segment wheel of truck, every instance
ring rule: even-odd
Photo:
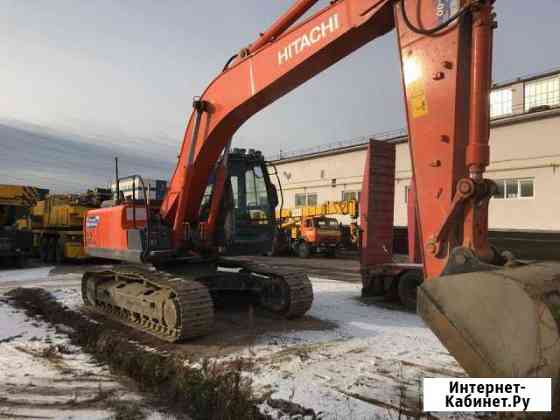
[[[62,240],[58,240],[56,244],[55,257],[56,263],[59,264],[63,264],[65,260],[64,249],[64,244]]]
[[[309,258],[311,251],[310,247],[307,243],[302,241],[302,242],[299,243],[297,249],[298,256],[301,258]]]
[[[362,297],[372,297],[383,296],[385,293],[384,277],[369,275],[362,274],[362,294],[361,292]]]
[[[299,243],[295,241],[290,241],[289,246],[289,251],[291,255],[297,255],[298,253],[298,247]]]
[[[57,239],[55,238],[50,238],[48,241],[48,251],[47,262],[52,263],[56,261],[56,257]]]
[[[47,262],[48,258],[49,239],[45,237],[40,238],[39,251],[39,256],[41,261],[43,262]]]
[[[325,251],[325,256],[328,258],[336,258],[337,248],[328,248],[326,252]]]
[[[279,256],[286,252],[287,249],[289,252],[289,243],[285,236],[282,232],[278,231],[277,231],[273,237],[272,246],[271,256]]]
[[[421,272],[416,270],[411,270],[404,273],[399,277],[398,286],[398,295],[401,302],[407,309],[412,311],[416,311],[417,301],[417,289],[423,281],[423,277]]]
[[[25,255],[21,254],[14,258],[15,267],[18,268],[25,268],[27,265],[27,258]]]

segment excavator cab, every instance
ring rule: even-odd
[[[274,211],[279,202],[275,186],[272,184],[263,155],[259,151],[240,149],[235,148],[227,155],[225,184],[220,212],[216,226],[214,241],[220,248],[223,255],[248,255],[265,254],[271,251],[275,228]],[[205,199],[201,208],[204,213],[203,218],[208,215],[208,210],[214,185],[209,185]]]

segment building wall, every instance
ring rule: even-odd
[[[365,161],[365,152],[363,149],[340,154],[290,162],[277,163],[278,173],[283,187],[285,202],[285,207],[295,207],[295,193],[317,193],[319,202],[341,200],[343,190],[361,190],[361,183]]]
[[[492,163],[489,169],[489,177],[496,180],[511,178],[534,178],[534,198],[523,198],[512,200],[492,200],[490,210],[490,226],[497,228],[540,229],[560,230],[560,117],[545,119],[494,128],[492,132],[491,145]]]
[[[529,120],[524,116],[513,123],[495,123],[491,131],[491,163],[486,177],[499,181],[508,179],[523,180],[533,180],[534,196],[530,198],[493,199],[490,206],[489,223],[492,229],[560,230],[560,114],[546,114],[547,118],[536,116]],[[295,194],[316,193],[318,202],[341,199],[343,191],[360,191],[366,152],[364,147],[344,152],[335,152],[314,156],[299,160],[295,159],[276,162],[284,194],[284,207],[295,207]],[[412,176],[408,143],[402,141],[396,147],[395,226],[407,226],[407,213],[405,195]]]
[[[518,79],[512,82],[494,85],[490,98],[492,122],[490,143],[491,149],[491,163],[487,172],[487,177],[496,181],[502,188],[503,198],[494,197],[490,204],[489,223],[492,229],[552,230],[560,232],[560,72],[555,71]],[[284,192],[284,207],[296,207],[296,194],[310,194],[317,199],[317,203],[343,199],[343,191],[360,191],[366,153],[365,146],[350,145],[345,149],[333,149],[306,156],[278,159],[276,163]],[[395,226],[407,226],[406,192],[412,177],[409,148],[405,138],[396,138]]]

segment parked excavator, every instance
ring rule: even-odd
[[[170,202],[174,189],[184,182],[183,153],[164,200],[151,200],[143,178],[137,174],[119,179],[117,168],[116,199],[104,202],[100,209],[89,210],[84,225],[86,253],[91,256],[124,261],[132,264],[117,266],[109,270],[87,271],[82,278],[82,292],[84,303],[94,311],[170,342],[206,335],[211,331],[214,314],[213,299],[220,293],[236,294],[244,292],[254,295],[265,310],[286,318],[296,318],[305,314],[312,304],[313,295],[311,283],[304,273],[289,271],[221,257],[235,255],[253,255],[271,251],[275,227],[274,211],[278,203],[277,192],[270,179],[264,156],[259,151],[227,148],[211,170],[197,208],[196,223],[179,223],[180,235],[176,236],[171,219],[163,213],[164,208],[172,214],[186,211],[182,206],[188,203]],[[120,183],[132,183],[132,195],[124,199],[119,190]]]
[[[252,115],[367,43],[396,28],[400,58],[416,196],[417,217],[425,280],[419,291],[418,313],[471,376],[551,376],[556,390],[560,365],[560,263],[523,264],[495,251],[488,242],[488,205],[496,185],[483,177],[489,161],[489,95],[491,82],[492,38],[496,24],[492,0],[429,1],[415,0],[336,0],[297,24],[296,23],[318,0],[299,0],[252,44],[235,54],[199,98],[195,98],[175,172],[163,202],[155,212],[146,210],[145,222],[133,227],[128,216],[136,205],[120,203],[88,213],[85,228],[87,251],[93,255],[154,265],[160,271],[126,268],[84,274],[83,286],[85,302],[109,314],[170,341],[207,334],[211,329],[212,305],[209,291],[229,288],[256,291],[265,306],[288,317],[303,315],[311,306],[312,290],[307,277],[240,262],[225,262],[215,256],[213,237],[223,207],[219,198],[228,187],[224,174],[217,176],[208,222],[200,221],[200,205],[211,173],[238,128]],[[216,268],[229,265],[237,271]],[[374,207],[387,204],[373,202]]]

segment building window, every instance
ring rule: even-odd
[[[307,205],[310,206],[316,206],[317,204],[317,193],[307,194]]]
[[[520,196],[524,198],[527,198],[534,197],[534,180],[532,179],[527,179],[523,180],[520,180]]]
[[[296,193],[295,196],[295,206],[297,207],[312,206],[316,206],[317,204],[317,193],[307,193],[309,194],[301,193]]]
[[[495,118],[500,117],[506,115],[512,114],[513,108],[512,89],[499,89],[491,92],[490,97],[490,114],[491,118]]]
[[[342,194],[342,201],[353,200],[359,201],[361,196],[361,191],[356,190],[354,191],[343,191]]]
[[[295,206],[298,207],[302,207],[306,205],[306,194],[296,194],[295,197]]]
[[[525,86],[525,111],[528,112],[535,108],[542,106],[556,106],[560,105],[560,76],[556,76],[556,77],[538,80],[526,83]]]
[[[410,185],[405,185],[404,190],[404,203],[407,204],[408,202],[408,198],[410,189]]]
[[[498,188],[497,192],[494,196],[494,198],[499,199],[507,199],[530,198],[534,197],[534,179],[505,179],[503,180],[495,180]]]

